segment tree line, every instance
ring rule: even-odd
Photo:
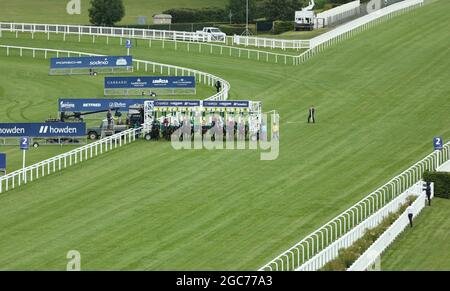
[[[219,22],[246,23],[246,0],[229,0],[225,9],[221,8],[208,8],[200,9],[180,8],[168,9],[162,13],[171,14],[173,18],[173,22],[181,23],[196,22]],[[279,20],[293,20],[295,12],[308,5],[309,0],[248,0],[249,21],[252,22],[258,19],[262,19],[270,21]],[[90,0],[91,6],[89,10],[89,19],[92,24],[102,26],[112,26],[122,20],[125,15],[125,8],[122,0]],[[315,0],[316,5],[314,9],[321,9],[327,6],[331,7],[347,3],[354,0]]]

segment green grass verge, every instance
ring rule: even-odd
[[[270,54],[267,58],[266,52],[274,54],[279,54],[291,56],[297,56],[307,50],[303,49],[288,49],[284,50],[279,48],[268,48],[240,45],[226,45],[218,43],[188,42],[181,42],[154,40],[133,39],[133,51],[136,48],[146,48],[150,50],[166,52],[171,51],[178,51],[192,54],[207,55],[213,54],[228,57],[256,60],[258,60],[258,51],[260,61],[284,63],[284,56],[280,56],[276,57]],[[95,37],[89,36],[83,36],[83,42],[87,41],[99,45],[120,45],[120,38]],[[9,42],[15,39],[28,40],[32,38],[31,33],[20,33],[18,34],[4,31],[2,38]],[[64,37],[63,34],[50,34],[50,41],[63,41]],[[48,42],[47,34],[36,33],[34,39]],[[79,42],[79,37],[74,35],[68,35],[65,42]],[[287,57],[288,64],[292,64],[292,58]]]
[[[450,270],[450,200],[437,198],[432,201],[432,207],[426,207],[414,223],[414,228],[409,228],[399,236],[397,240],[391,245],[383,255],[381,261],[382,270],[393,271],[421,270],[425,271]]]
[[[263,100],[265,111],[277,109],[281,116],[280,159],[270,162],[259,161],[259,153],[251,151],[173,151],[169,144],[139,142],[110,154],[0,196],[0,269],[65,269],[67,250],[76,249],[82,253],[82,269],[153,269],[176,270],[256,269],[386,181],[432,151],[432,136],[441,135],[447,140],[450,136],[448,107],[446,101],[450,95],[449,70],[448,1],[440,1],[385,23],[331,48],[301,66],[285,66],[206,54],[142,47],[132,50],[135,57],[194,68],[213,73],[230,81],[232,86],[231,99]],[[118,45],[93,44],[89,40],[65,42],[60,41],[32,40],[27,37],[16,39],[0,39],[0,43],[71,49],[110,54],[124,54],[124,49]],[[318,124],[306,125],[306,110],[313,103],[318,111]],[[11,96],[15,91],[3,90],[3,96]],[[54,105],[49,103],[44,107],[53,110]],[[49,88],[46,95],[57,95]]]
[[[313,38],[330,30],[329,28],[319,28],[321,29],[316,29],[312,31],[290,31],[283,33],[279,34],[263,33],[258,33],[257,37],[260,37],[282,39],[302,40],[309,39]]]
[[[45,119],[58,117],[58,98],[103,98],[104,74],[95,77],[83,75],[71,76],[48,76],[49,60],[45,60],[42,52],[36,54],[37,58],[33,60],[31,51],[24,51],[23,57],[18,56],[19,51],[12,51],[9,57],[3,54],[0,55],[2,81],[0,83],[0,122],[44,122]],[[27,156],[27,165],[34,163],[74,148],[73,146],[47,146],[40,149],[31,149]],[[18,146],[0,146],[0,152],[7,153],[8,165],[8,173],[22,167],[22,155]],[[201,84],[197,84],[197,95],[182,95],[160,96],[160,98],[177,99],[204,99],[216,93],[214,88]],[[98,126],[106,114],[97,114],[86,119],[88,126]],[[157,73],[145,72],[141,70],[127,75],[160,75]],[[127,98],[120,96],[110,96],[110,98]]]

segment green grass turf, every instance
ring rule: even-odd
[[[265,110],[277,109],[281,116],[281,134],[280,157],[275,162],[260,161],[258,152],[251,151],[174,151],[169,144],[140,142],[0,196],[0,269],[65,269],[67,250],[76,249],[82,253],[82,269],[178,269],[256,269],[432,150],[431,138],[437,134],[449,138],[449,72],[448,1],[439,1],[412,13],[400,16],[333,47],[300,66],[273,65],[249,60],[170,50],[166,51],[141,47],[134,49],[133,56],[204,70],[221,76],[232,83],[231,98],[263,100]],[[89,43],[31,40],[27,37],[18,39],[0,39],[0,43],[59,48],[114,54],[123,53],[123,48]],[[318,124],[306,126],[306,110],[313,103],[318,111]]]
[[[103,98],[104,75],[93,77],[84,75],[70,76],[48,76],[49,60],[44,60],[42,52],[40,57],[33,59],[31,52],[24,52],[24,57],[18,57],[18,51],[12,53],[9,58],[4,54],[0,54],[0,72],[2,79],[0,86],[0,122],[42,122],[48,118],[57,118],[58,98]],[[48,146],[43,149],[31,149],[27,156],[27,165],[34,163],[74,148],[73,146]],[[8,163],[8,173],[22,167],[22,155],[18,146],[0,146],[0,152],[7,153]],[[214,94],[216,89],[202,84],[197,84],[197,95],[183,95],[161,96],[161,98],[178,99],[204,99]],[[98,126],[101,119],[105,118],[105,114],[98,114],[86,118],[87,126]],[[146,73],[141,70],[128,75],[158,75],[158,73]],[[127,98],[119,96],[110,96],[110,98]]]
[[[0,0],[0,21],[8,21],[33,23],[84,24],[89,24],[89,17],[88,10],[90,6],[88,0],[81,0],[81,5],[82,11],[80,15],[69,15],[66,11],[66,6],[69,0],[41,0],[37,1],[27,0]],[[138,16],[147,16],[147,24],[152,24],[152,16],[172,8],[197,8],[216,7],[223,8],[227,2],[220,0],[161,0],[124,0],[126,14],[120,24],[137,24]]]
[[[313,38],[321,34],[330,30],[329,28],[319,28],[321,29],[317,29],[310,31],[290,31],[276,35],[267,33],[263,33],[256,35],[259,37],[271,38],[284,39],[294,39],[292,40],[300,39],[300,40]]]
[[[176,50],[183,52],[188,52],[192,54],[212,54],[247,59],[257,60],[257,51],[259,51],[261,60],[273,63],[277,62],[274,55],[269,55],[269,59],[267,59],[265,52],[293,56],[298,56],[306,49],[294,49],[268,48],[240,45],[227,45],[215,43],[211,45],[207,43],[178,42],[170,41],[151,40],[133,39],[133,52],[135,48],[144,48],[164,52]],[[97,37],[93,40],[92,36],[85,36],[83,41],[89,41],[97,45],[119,45],[124,47],[124,38],[122,41],[122,45],[120,45],[120,38],[115,38]],[[4,30],[2,37],[5,41],[9,39],[30,39],[33,37],[28,33],[12,33]],[[49,41],[47,34],[35,34],[34,40],[38,41],[41,40],[43,44]],[[60,40],[64,42],[64,34],[50,34],[50,41]],[[76,35],[66,35],[66,42],[78,42],[80,38]],[[278,62],[284,63],[284,56],[278,56]],[[288,58],[288,63],[292,65],[292,58]],[[240,53],[238,48],[241,48]]]
[[[441,270],[450,271],[450,200],[436,198],[432,202],[432,206],[426,208],[414,222],[415,226],[411,229],[409,228],[399,236],[399,237],[387,251],[383,254],[381,262],[382,270],[398,271],[415,270],[432,271]]]

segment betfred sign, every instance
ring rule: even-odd
[[[78,137],[86,135],[86,127],[85,123],[64,123],[0,123],[0,138],[13,137],[20,137],[27,136],[36,138],[59,137]]]
[[[59,99],[59,112],[87,112],[98,111],[102,110],[113,109],[124,112],[129,110],[129,107],[135,105],[143,105],[145,101],[151,101],[154,99],[140,99],[137,98],[133,99]]]

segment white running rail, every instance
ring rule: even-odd
[[[198,83],[202,83],[213,88],[217,80],[223,84],[221,90],[217,93],[206,99],[207,100],[226,100],[228,97],[230,86],[229,82],[221,78],[211,74],[192,69],[186,68],[165,64],[158,63],[150,61],[133,59],[137,70],[141,69],[147,72],[151,71],[155,73],[179,76],[195,76]],[[5,45],[0,45],[0,48],[6,49],[6,55],[9,56],[14,49],[19,52],[19,56],[23,56],[24,51],[31,51],[33,59],[37,56],[36,52],[40,52],[44,54],[44,58],[47,59],[50,54],[60,57],[62,55],[69,56],[80,56],[84,55],[91,56],[101,56],[101,55],[89,53],[63,50],[40,48],[36,48]]]
[[[138,134],[141,131],[142,127],[127,130],[77,148],[68,152],[64,153],[29,166],[15,171],[0,177],[0,193],[2,193],[16,188],[45,176],[67,168],[112,150],[135,141]]]
[[[425,0],[405,0],[386,7],[347,23],[331,31],[325,33],[303,43],[302,46],[306,47],[307,42],[309,45],[309,49],[299,55],[282,54],[252,49],[215,44],[198,42],[188,37],[190,32],[185,32],[184,37],[182,32],[149,30],[107,27],[83,26],[64,25],[54,24],[40,24],[20,23],[0,22],[0,38],[3,31],[15,32],[17,37],[19,32],[26,32],[31,33],[33,38],[35,33],[47,33],[47,39],[50,39],[50,34],[62,34],[65,41],[66,35],[77,35],[80,42],[82,36],[92,36],[95,43],[95,37],[103,36],[107,38],[107,44],[109,37],[129,38],[149,40],[149,46],[151,46],[151,40],[162,40],[164,49],[164,41],[175,42],[174,49],[178,48],[177,43],[186,43],[187,51],[195,51],[190,47],[193,43],[198,45],[198,51],[202,53],[202,46],[207,46],[211,54],[216,53],[223,55],[236,56],[240,58],[254,59],[261,61],[297,65],[306,61],[324,49],[336,43],[351,37],[355,34],[366,30],[377,24],[385,21],[397,15],[402,14],[423,5]],[[278,48],[290,46],[296,47],[294,42],[285,39]],[[246,42],[243,37],[239,37],[239,43]],[[264,42],[254,41],[254,43],[261,46]],[[248,39],[247,43],[250,44],[252,41]],[[271,43],[267,39],[266,44]]]
[[[128,38],[180,41],[201,42],[210,42],[212,39],[205,34],[201,34],[194,32],[178,31],[164,30],[144,29],[117,27],[88,26],[78,25],[43,24],[28,23],[0,22],[0,27],[4,30],[10,29],[10,31],[20,30],[22,32],[29,32],[36,33],[40,32],[49,33],[57,33],[65,35],[89,35],[104,36]],[[225,38],[222,42],[226,42]]]
[[[297,271],[315,271],[320,269],[327,263],[337,257],[340,249],[349,247],[366,233],[367,229],[373,228],[377,226],[391,213],[397,212],[399,208],[407,202],[409,196],[421,196],[423,193],[423,181],[420,181],[411,187],[380,209],[344,235],[332,243],[298,268]]]
[[[299,40],[295,41],[291,40],[283,40],[259,39],[254,37],[236,36],[234,38],[234,42],[242,45],[262,47],[279,48],[283,49],[290,48],[298,49],[301,48],[309,48],[308,50],[296,57],[295,66],[306,61],[326,48],[339,42],[349,38],[378,24],[388,20],[396,16],[407,12],[413,9],[420,7],[424,4],[424,0],[404,0],[404,1],[396,3],[356,19],[334,29],[309,40]]]
[[[299,56],[288,54],[284,54],[232,46],[197,41],[188,37],[179,37],[181,32],[132,29],[107,27],[83,26],[52,24],[13,23],[9,22],[0,22],[0,37],[2,37],[2,32],[8,32],[15,33],[17,38],[19,33],[31,33],[32,39],[36,33],[42,33],[47,34],[47,40],[50,40],[50,34],[62,35],[64,42],[68,35],[77,35],[80,43],[82,37],[92,36],[92,41],[96,43],[96,37],[105,37],[107,45],[109,42],[109,37],[120,38],[121,45],[124,38],[143,40],[148,41],[148,46],[152,48],[152,40],[162,41],[163,50],[168,46],[164,43],[173,43],[174,50],[181,49],[182,43],[188,52],[208,52],[211,54],[227,55],[241,58],[254,59],[261,61],[295,65]],[[225,39],[231,39],[230,37]]]
[[[75,149],[68,152],[48,159],[0,177],[0,193],[8,191],[44,176],[59,171],[83,161],[94,157],[110,150],[129,143],[136,140],[137,133],[141,131],[142,128],[130,129],[100,140]],[[216,94],[206,99],[209,100],[227,100],[230,87],[229,83],[225,80],[211,74],[191,69],[141,60],[134,60],[137,69],[151,70],[163,74],[188,75],[196,76],[198,81],[213,87],[217,80],[222,81],[222,90]],[[6,55],[10,56],[12,50],[18,51],[19,56],[24,56],[24,51],[30,51],[33,58],[36,58],[38,52],[43,53],[45,60],[51,55],[58,57],[61,55],[74,56],[72,55],[80,56],[84,55],[93,56],[101,56],[99,55],[90,53],[40,48],[34,48],[4,45],[0,45],[0,48],[6,49]]]
[[[290,40],[270,38],[252,37],[247,36],[233,35],[233,43],[237,45],[252,46],[260,48],[261,47],[274,49],[279,48],[283,50],[290,49],[300,50],[301,49],[310,49],[310,40]]]
[[[322,27],[323,25],[327,26],[342,20],[359,14],[360,10],[360,0],[356,0],[336,7],[317,14],[316,18],[324,19],[324,23],[320,22],[318,27]]]
[[[407,12],[423,5],[424,0],[404,0],[373,12],[367,15],[363,16],[336,28],[337,29],[332,30],[311,39],[311,47],[314,49],[319,51],[335,43],[346,39],[353,36],[355,34],[368,29],[379,23],[383,22],[393,17]]]
[[[418,182],[420,181],[425,170],[434,170],[450,159],[450,142],[445,144],[442,151],[435,151],[430,154],[377,189],[348,209],[334,218],[324,225],[260,268],[261,271],[284,271],[295,270],[299,268],[305,263],[355,227],[364,221],[370,216]]]
[[[373,265],[381,255],[395,240],[409,225],[408,214],[406,210],[364,253],[346,270],[349,271],[364,271],[369,269],[371,265]],[[425,194],[421,194],[412,205],[414,209],[414,217],[418,216],[426,206],[427,198]]]

